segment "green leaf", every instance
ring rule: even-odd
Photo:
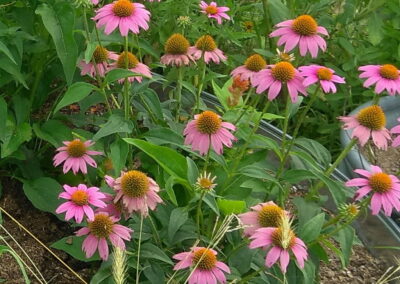
[[[133,122],[130,120],[126,120],[121,116],[117,114],[114,114],[110,116],[108,120],[93,137],[93,140],[96,141],[102,138],[115,133],[131,133],[134,127]]]
[[[285,6],[281,0],[269,0],[268,2],[269,6],[269,10],[273,25],[283,21],[284,20],[290,19],[290,12],[286,5]]]
[[[82,249],[82,244],[84,240],[87,236],[75,237],[77,236],[68,236],[70,237],[65,237],[52,244],[51,247],[65,252],[72,256],[74,258],[81,261],[88,262],[100,260],[98,253],[96,253],[90,258],[86,258],[85,254]]]
[[[187,166],[185,157],[174,150],[167,147],[162,146],[158,146],[142,140],[129,138],[124,138],[124,141],[135,146],[155,160],[166,172],[175,177],[187,182]]]
[[[17,64],[10,51],[6,45],[1,41],[0,42],[0,52],[2,52],[15,64]]]
[[[113,142],[110,146],[111,153],[110,156],[112,162],[115,175],[117,176],[119,175],[121,170],[125,167],[126,160],[128,155],[129,149],[128,145],[121,139],[117,137],[117,140]]]
[[[12,75],[16,81],[20,82],[26,89],[29,89],[24,78],[23,74],[21,74],[20,69],[20,67],[12,62],[9,58],[5,57],[1,57],[3,58],[0,58],[0,69],[2,69],[6,72]]]
[[[150,243],[144,243],[141,248],[140,257],[144,259],[156,259],[171,265],[175,264],[171,261],[171,260],[161,249],[154,245]]]
[[[190,157],[186,157],[188,169],[188,174],[187,178],[189,182],[190,185],[194,185],[196,183],[197,179],[199,176],[199,171],[196,164]]]
[[[228,262],[230,267],[235,267],[242,275],[246,273],[250,270],[252,262],[252,260],[254,256],[257,252],[256,250],[252,250],[250,249],[246,246],[245,246],[233,251],[235,252],[230,255]]]
[[[245,210],[246,206],[246,202],[241,200],[234,200],[222,199],[218,199],[217,202],[219,208],[221,212],[225,215],[233,214],[237,214],[241,213]]]
[[[355,54],[355,50],[353,46],[350,41],[344,38],[340,37],[338,40],[340,46],[342,46],[350,55],[354,55]]]
[[[6,246],[0,245],[0,257],[2,253],[7,253],[11,254],[16,261],[19,266],[21,272],[23,276],[25,283],[25,284],[29,284],[31,283],[25,269],[25,265],[24,264],[21,260],[20,256],[8,247]],[[0,241],[2,239],[1,235],[0,237]]]
[[[48,212],[56,215],[55,211],[61,202],[58,198],[58,196],[62,190],[61,185],[55,180],[51,178],[46,177],[42,177],[34,180],[28,180],[24,182],[23,187],[25,194],[35,207],[42,211]]]
[[[126,69],[117,69],[119,68],[111,70],[106,74],[105,78],[104,83],[111,83],[120,79],[135,76],[143,77],[143,74],[139,74]]]
[[[282,116],[270,113],[266,113],[263,115],[263,119],[268,120],[283,119],[284,119],[284,116]]]
[[[349,189],[343,185],[343,182],[337,181],[335,181],[331,179],[326,177],[325,174],[321,173],[317,171],[313,171],[316,176],[328,187],[328,189],[331,194],[336,206],[338,206],[344,202],[345,202],[346,198],[346,192],[351,195],[351,191],[347,190]]]
[[[151,89],[147,89],[146,93],[144,95],[140,94],[140,96],[142,100],[142,104],[146,104],[147,106],[155,116],[160,122],[163,122],[163,113],[161,103],[157,93],[153,90]]]
[[[69,86],[72,82],[76,66],[78,54],[77,47],[74,37],[75,21],[75,12],[72,3],[62,1],[56,4],[46,3],[41,4],[36,10],[36,14],[40,14],[44,25],[52,37],[55,45],[58,57],[62,63],[67,83]]]
[[[182,146],[184,141],[183,136],[175,132],[169,128],[157,127],[152,129],[151,129],[143,135],[145,139],[152,143],[157,145],[168,144],[172,144],[178,146]]]
[[[55,147],[59,147],[62,141],[68,141],[72,140],[73,136],[72,137],[71,129],[64,124],[60,121],[56,120],[47,120],[44,124],[40,126],[36,123],[32,126],[35,133],[39,138],[44,140],[50,143]]]
[[[174,237],[176,233],[180,228],[188,219],[188,212],[186,211],[182,208],[176,208],[171,212],[168,228],[168,236],[170,241],[172,242]]]
[[[178,206],[178,203],[176,197],[175,192],[173,188],[173,187],[175,183],[175,178],[174,176],[170,176],[167,181],[165,185],[165,189],[169,198],[170,201],[176,206]]]
[[[204,197],[204,203],[206,203],[215,213],[218,217],[220,214],[219,209],[216,201],[214,196],[210,194],[206,194]]]
[[[57,105],[54,110],[54,114],[55,113],[62,108],[69,105],[80,101],[86,97],[97,87],[93,85],[88,83],[82,82],[77,82],[70,86],[59,103]]]
[[[297,209],[297,213],[299,222],[298,226],[301,228],[310,220],[315,216],[321,212],[321,207],[316,203],[312,201],[308,201],[305,199],[301,197],[296,197],[292,200],[295,205]]]
[[[232,83],[233,79],[229,79],[231,80],[228,80],[222,88],[221,88],[216,84],[214,80],[212,80],[212,85],[214,92],[214,93],[225,110],[229,109],[227,102],[229,96],[230,98],[231,94],[228,89],[228,88]]]
[[[306,223],[305,223],[303,227],[300,228],[300,232],[299,235],[302,240],[307,243],[308,243],[316,239],[319,235],[321,231],[323,225],[325,221],[325,213],[321,213],[314,217]]]
[[[27,123],[23,123],[19,125],[12,131],[12,135],[7,135],[4,139],[3,141],[4,143],[1,148],[1,158],[4,158],[10,155],[16,151],[23,142],[31,140],[32,132],[30,125]]]
[[[338,236],[338,241],[339,241],[343,256],[341,259],[343,267],[347,267],[349,265],[353,243],[355,235],[355,230],[351,226],[347,226],[345,227],[339,231]]]
[[[267,180],[276,182],[276,180],[273,176],[267,173],[265,169],[259,167],[257,166],[251,165],[249,166],[243,167],[240,172],[243,175],[250,177]]]
[[[378,16],[378,13],[374,12],[368,21],[368,38],[370,42],[374,45],[376,45],[380,43],[383,38],[384,34],[382,31],[383,23],[382,19]]]
[[[308,179],[316,179],[315,175],[310,171],[309,170],[295,169],[291,169],[286,171],[285,171],[281,178],[282,178],[282,180],[286,181],[292,184],[295,184],[301,181]]]
[[[328,166],[331,161],[331,155],[328,149],[327,149],[322,145],[314,140],[305,138],[299,138],[295,140],[295,145],[299,147],[305,152],[309,154],[319,163],[324,167]]]
[[[7,104],[3,98],[1,96],[0,99],[0,141],[3,141],[5,136],[6,130],[7,111]]]
[[[305,262],[304,268],[299,268],[303,274],[304,280],[303,284],[304,283],[315,283],[315,275],[316,269],[315,264],[311,261],[309,260]],[[297,261],[296,264],[297,266]]]

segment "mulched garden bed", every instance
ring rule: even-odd
[[[49,246],[63,237],[73,234],[73,232],[68,224],[59,220],[53,215],[34,208],[23,192],[21,184],[15,180],[3,179],[2,181],[3,189],[3,194],[0,200],[0,205],[44,243]],[[70,272],[41,246],[14,223],[8,217],[3,215],[3,225],[21,245],[39,269],[48,283],[66,284],[79,283],[81,282]],[[8,254],[2,254],[0,257],[0,282],[11,284],[18,284],[25,283],[18,265],[12,256]],[[92,275],[96,272],[99,263],[90,264],[76,260],[64,252],[57,250],[53,250],[58,256],[86,280],[89,282]],[[28,264],[30,263],[11,239],[0,228],[0,235],[6,239],[24,260]],[[27,270],[30,279],[34,284],[39,282]]]

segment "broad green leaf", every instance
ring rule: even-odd
[[[329,150],[327,150],[324,146],[317,142],[311,139],[303,138],[299,138],[295,140],[295,145],[299,147],[305,152],[309,154],[319,163],[324,167],[328,166],[331,161],[331,156]]]
[[[147,265],[145,265],[145,270],[144,268],[143,272],[146,277],[150,282],[152,284],[166,283],[165,278],[164,272],[162,268],[159,264],[155,263],[150,263]]]
[[[383,23],[381,17],[379,17],[378,13],[374,12],[368,21],[368,38],[370,42],[374,45],[376,45],[380,43],[384,36],[383,29],[382,31]]]
[[[67,83],[70,85],[72,82],[78,58],[77,46],[74,38],[75,20],[75,12],[71,2],[67,1],[68,2],[57,2],[57,4],[47,3],[41,4],[36,10],[36,14],[40,14],[44,25],[52,37],[56,48],[57,54],[63,66],[64,71]]]
[[[135,146],[155,160],[167,173],[180,179],[187,182],[187,166],[185,157],[174,150],[170,148],[162,146],[158,146],[142,140],[129,138],[123,138],[126,142]]]
[[[220,214],[219,209],[216,201],[214,196],[211,194],[206,194],[204,197],[204,203],[208,205],[215,213],[218,217]]]
[[[276,181],[276,179],[271,175],[267,173],[265,169],[259,167],[257,166],[252,165],[244,167],[243,167],[240,172],[243,175],[250,177],[267,180],[272,181]]]
[[[212,88],[213,86],[214,93],[225,110],[229,109],[227,102],[229,96],[230,98],[231,94],[228,89],[228,87],[232,84],[232,80],[234,79],[230,79],[230,81],[229,79],[222,88],[221,88],[217,85],[213,79],[212,83]]]
[[[71,129],[64,124],[60,121],[56,120],[48,120],[41,126],[37,123],[33,124],[33,129],[37,137],[38,137],[50,143],[55,147],[59,147],[62,141],[69,141],[73,138],[72,134]]]
[[[256,250],[252,250],[250,249],[246,246],[245,246],[235,250],[235,252],[230,255],[228,262],[230,267],[235,267],[242,275],[246,273],[250,270],[253,257],[257,252]]]
[[[157,94],[154,90],[148,88],[144,94],[140,94],[141,102],[141,103],[146,105],[147,108],[151,110],[152,114],[154,114],[154,115],[161,125],[164,121],[162,108],[160,100]]]
[[[171,259],[165,254],[163,250],[162,250],[156,246],[150,243],[144,243],[141,248],[140,257],[144,259],[156,259],[171,265],[173,265],[173,263]]]
[[[233,214],[237,214],[241,213],[245,210],[246,206],[246,202],[241,200],[234,200],[222,199],[218,199],[217,202],[219,208],[221,212],[225,215]]]
[[[304,242],[308,243],[316,239],[319,235],[321,231],[323,225],[325,221],[325,213],[321,213],[314,217],[306,223],[305,223],[303,227],[300,228],[299,236]]]
[[[298,226],[301,228],[301,227],[315,216],[321,212],[321,207],[316,203],[312,201],[308,201],[305,199],[301,197],[296,197],[292,200],[295,205],[297,209],[297,213],[299,222]]]
[[[117,114],[114,114],[110,116],[108,120],[93,137],[93,140],[97,141],[98,140],[109,135],[116,133],[131,133],[134,127],[133,122],[129,120],[126,120],[121,116]]]
[[[341,257],[342,265],[343,267],[347,267],[349,265],[352,248],[355,235],[355,230],[351,226],[347,226],[345,227],[339,231],[338,235],[338,239],[343,255],[342,259]]]
[[[178,203],[176,197],[175,192],[173,188],[173,187],[175,183],[175,178],[174,176],[170,176],[167,181],[165,185],[165,189],[169,198],[170,201],[176,206],[178,206]]]
[[[86,97],[97,87],[93,85],[88,83],[82,82],[78,82],[73,84],[68,88],[68,89],[61,100],[57,105],[54,110],[54,114],[55,113],[62,108],[69,105],[80,101]]]
[[[174,237],[176,233],[180,228],[188,219],[188,212],[182,208],[176,208],[171,212],[168,228],[168,236],[170,241],[172,242]]]
[[[344,202],[345,202],[346,198],[346,192],[348,195],[352,193],[351,192],[348,188],[344,186],[343,182],[339,181],[336,181],[326,177],[324,174],[317,171],[313,171],[316,176],[328,187],[329,192],[330,192],[335,203],[338,206]]]
[[[315,264],[310,260],[306,260],[305,263],[304,268],[299,268],[303,274],[304,280],[303,284],[304,283],[315,283],[315,275],[316,269]],[[297,261],[296,264],[297,266]]]
[[[3,98],[1,96],[0,98],[0,141],[3,141],[6,131],[7,109],[7,104]]]
[[[342,46],[350,55],[354,55],[355,54],[355,50],[353,46],[350,41],[345,38],[340,37],[338,40],[340,46]]]
[[[285,20],[290,19],[290,12],[286,5],[285,6],[281,0],[270,0],[268,1],[269,11],[272,20],[272,24],[276,24]]]
[[[0,52],[4,53],[14,64],[17,64],[10,51],[6,45],[1,41],[0,42]]]
[[[160,145],[167,144],[171,144],[182,147],[184,139],[182,135],[180,135],[169,128],[160,128],[156,127],[156,128],[151,129],[143,135],[145,139],[154,144]]]
[[[281,178],[283,178],[281,179],[290,183],[295,184],[301,181],[308,179],[316,179],[315,175],[310,171],[306,170],[298,169],[292,169],[285,171]]]
[[[58,195],[62,192],[62,188],[60,184],[55,180],[51,178],[46,177],[42,177],[34,180],[28,180],[24,182],[23,189],[25,194],[35,207],[43,211],[48,212],[54,214],[56,209],[62,201],[58,199]]]
[[[88,262],[100,260],[100,258],[97,252],[90,258],[86,258],[85,254],[82,249],[82,244],[84,240],[87,236],[75,237],[77,236],[69,236],[61,239],[51,245],[51,247],[65,252],[72,256],[74,258],[81,261]]]
[[[30,125],[27,123],[23,123],[19,125],[11,132],[13,132],[11,136],[9,135],[6,136],[3,141],[4,143],[1,147],[1,158],[4,158],[10,155],[16,151],[22,143],[23,143],[30,140],[32,135],[32,131]]]
[[[20,67],[12,62],[9,58],[5,57],[1,57],[3,58],[0,58],[0,69],[2,69],[6,72],[12,75],[14,79],[20,83],[27,89],[29,89],[29,88],[26,83],[25,79],[23,75],[20,71]]]
[[[126,69],[114,69],[107,72],[107,73],[105,77],[105,83],[111,83],[120,79],[126,78],[128,77],[137,76],[141,77],[144,75],[136,73]]]
[[[125,167],[126,160],[128,155],[129,149],[128,145],[121,139],[117,137],[117,140],[113,142],[110,146],[111,153],[110,156],[112,163],[115,175],[117,176],[119,175],[121,170]]]

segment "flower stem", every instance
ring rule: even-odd
[[[239,110],[240,114],[239,116],[234,123],[234,125],[238,125],[237,124],[241,119],[247,111],[249,106],[247,106],[247,103],[254,91],[254,89],[252,88],[247,92],[245,100],[244,99],[242,107]]]
[[[136,284],[139,284],[140,273],[139,272],[140,261],[141,243],[142,235],[143,223],[143,219],[144,219],[142,214],[139,215],[141,215],[140,226],[139,234],[138,245],[138,249],[137,253],[138,253],[137,257],[136,272]]]
[[[290,112],[291,102],[288,92],[286,88],[284,88],[284,92],[285,94],[284,98],[286,99],[286,104],[285,109],[283,130],[281,146],[281,152],[282,154],[285,153],[286,139],[287,132],[288,128]]]
[[[179,66],[180,67],[177,67],[178,76],[176,90],[176,98],[175,98],[177,102],[176,119],[177,122],[179,122],[180,113],[181,109],[182,99],[182,90],[183,72],[183,67]]]
[[[268,0],[262,0],[263,5],[264,19],[265,29],[266,29],[264,34],[267,35],[271,32],[270,19],[268,3]],[[269,43],[270,48],[272,51],[272,41],[268,39],[268,36],[267,39]]]
[[[318,98],[317,93],[320,87],[318,86],[308,102],[302,113],[297,121],[294,131],[292,135],[292,138],[289,143],[287,147],[283,153],[283,157],[281,161],[280,167],[277,172],[276,177],[277,178],[279,178],[282,173],[284,168],[291,149],[293,147],[295,140],[296,139],[300,128],[303,123],[305,118],[311,107],[317,98]]]
[[[375,105],[379,105],[380,97],[381,96],[375,93],[373,99],[372,104]]]
[[[202,225],[200,221],[201,211],[202,202],[205,195],[206,191],[202,191],[197,207],[196,218],[196,222],[198,231],[198,235],[199,241],[201,238],[201,231]]]
[[[130,116],[130,105],[129,86],[129,82],[128,78],[125,78],[124,81],[124,107],[125,119],[128,120]],[[129,65],[128,51],[129,53],[128,44],[128,36],[126,36],[125,39],[125,65],[127,69]]]
[[[200,65],[201,74],[199,82],[198,89],[196,97],[196,102],[194,112],[196,114],[199,112],[200,108],[200,99],[201,95],[204,85],[205,76],[206,72],[206,64],[204,58],[204,51],[200,60],[201,67]]]
[[[329,167],[324,171],[324,176],[329,177],[343,159],[346,158],[346,157],[353,147],[358,142],[357,138],[352,138],[352,139],[349,143],[343,150],[331,166]],[[309,199],[313,198],[317,194],[319,190],[323,185],[324,183],[321,181],[311,188],[309,194],[308,192],[307,198]]]

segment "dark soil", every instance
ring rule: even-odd
[[[340,283],[345,284],[349,283],[354,284],[372,284],[377,282],[377,281],[385,272],[390,266],[384,259],[374,257],[369,253],[365,247],[357,245],[353,246],[353,252],[350,259],[350,263],[347,268],[341,268],[341,261],[334,253],[330,253],[329,258],[329,263],[322,263],[320,269],[320,284],[333,284]]]
[[[3,193],[0,200],[0,206],[6,210],[16,219],[32,232],[35,236],[49,247],[50,245],[63,237],[71,235],[73,232],[67,223],[62,222],[52,215],[34,208],[23,192],[21,184],[13,180],[7,179],[2,179]],[[6,216],[3,215],[3,225],[24,249],[37,266],[48,283],[66,284],[81,283],[78,279],[48,252]],[[0,279],[9,284],[18,284],[25,283],[18,265],[12,256],[3,253],[0,257]],[[88,282],[95,272],[90,264],[78,261],[64,252],[57,250],[53,250],[57,255]],[[31,264],[12,240],[8,237],[4,231],[0,229],[0,233],[25,261],[27,264]],[[27,269],[27,272],[32,283],[40,283],[32,276]],[[5,244],[0,241],[1,246]],[[93,268],[97,270],[97,265]]]

